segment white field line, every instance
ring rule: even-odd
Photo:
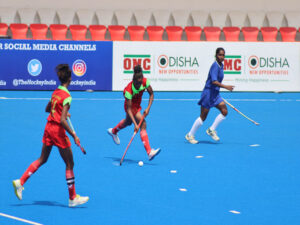
[[[185,188],[179,188],[179,191],[186,192],[187,192],[187,189]]]
[[[290,102],[294,100],[290,99],[280,99],[280,101],[286,102]]]
[[[26,223],[36,225],[42,225],[42,224],[31,221],[24,219],[13,216],[8,215],[3,213],[0,213],[0,216],[6,217],[12,219],[20,221]]]
[[[275,102],[279,101],[284,102],[294,102],[292,101],[300,102],[300,99],[227,99],[228,101],[243,102]],[[72,100],[81,101],[122,101],[125,99],[123,98],[72,98]],[[4,97],[0,97],[0,100],[27,100],[31,101],[40,100],[50,100],[50,98],[18,98]],[[161,99],[157,98],[159,99],[155,99],[155,101],[197,101],[200,99],[179,99],[173,98]],[[146,98],[142,100],[144,101],[148,101],[148,99]]]
[[[252,147],[259,147],[261,145],[259,144],[253,144],[248,146]]]
[[[233,210],[228,211],[234,214],[241,214],[239,211]]]

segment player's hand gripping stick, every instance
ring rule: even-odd
[[[67,117],[67,120],[73,132],[76,133],[73,126],[71,121],[69,117]],[[81,145],[79,140],[76,144],[78,145],[83,153],[84,154],[86,154],[86,151],[85,150]]]

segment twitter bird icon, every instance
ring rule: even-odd
[[[37,76],[41,73],[42,69],[42,65],[40,61],[36,59],[33,59],[29,61],[28,66],[28,70],[29,74],[33,76]]]

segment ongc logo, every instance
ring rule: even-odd
[[[224,61],[224,74],[241,74],[241,71],[242,57],[238,55],[226,55]]]
[[[143,73],[149,74],[151,71],[151,55],[130,55],[126,54],[125,56],[124,54],[123,65],[124,73],[127,74],[133,74],[133,70],[136,65],[141,65],[142,69],[143,69]]]

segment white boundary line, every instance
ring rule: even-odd
[[[30,224],[37,225],[42,225],[42,224],[31,221],[24,219],[12,216],[2,213],[0,213],[0,216],[6,217],[12,219],[16,220]]]
[[[300,102],[300,99],[228,99],[229,101],[244,102],[278,102],[276,101],[285,102],[292,102],[297,101],[295,102]],[[122,101],[125,99],[123,98],[72,98],[72,100],[83,101]],[[4,97],[0,97],[0,100],[35,100],[50,100],[50,98],[16,98]],[[200,98],[194,99],[174,99],[168,98],[170,99],[155,99],[155,101],[198,101],[199,99]],[[143,101],[148,101],[148,99],[143,99]]]

